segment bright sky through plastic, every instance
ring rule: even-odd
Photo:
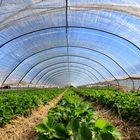
[[[136,78],[140,78],[140,4],[140,0],[72,0],[68,0],[67,10],[67,17],[66,14],[66,0],[24,0],[4,0],[1,2],[0,13],[0,46],[1,44],[0,53],[0,82],[1,86],[9,84],[19,84],[23,83],[30,84],[47,84],[54,85],[62,79],[60,86],[69,83],[77,85],[96,83],[106,81],[129,78],[131,77]],[[69,25],[66,35],[66,17]],[[64,74],[57,75],[58,69],[60,72],[60,68]],[[51,78],[48,83],[43,81],[49,77]],[[131,87],[133,86],[132,78],[130,79]],[[63,67],[67,68],[66,72],[63,71]],[[78,78],[82,78],[79,81]]]

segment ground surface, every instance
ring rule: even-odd
[[[64,93],[61,94],[49,102],[48,105],[42,106],[32,111],[32,115],[26,118],[24,117],[18,117],[14,120],[13,120],[11,124],[6,125],[4,128],[0,128],[0,140],[35,140],[37,135],[36,130],[35,132],[34,128],[37,124],[41,122],[41,121],[47,114],[49,109],[55,107],[58,102],[62,97]],[[119,130],[122,134],[122,140],[140,140],[140,128],[134,126],[133,124],[124,121],[115,113],[111,111],[113,110],[108,110],[108,109],[94,102],[94,103],[89,101],[90,104],[95,108],[97,117],[103,117],[119,129]]]
[[[13,120],[11,124],[7,124],[4,128],[0,128],[0,140],[34,140],[37,134],[35,130],[34,131],[34,127],[47,115],[49,109],[55,107],[55,106],[62,97],[63,95],[63,93],[61,94],[48,103],[48,105],[42,106],[41,106],[38,108],[32,111],[32,115],[26,118],[24,117],[18,117],[14,120]]]
[[[134,125],[134,124],[129,123],[121,119],[118,115],[119,114],[117,114],[111,110],[108,109],[96,103],[91,103],[93,107],[94,107],[96,111],[96,115],[99,117],[102,117],[109,121],[111,123],[118,128],[118,129],[121,133],[122,135],[122,139],[120,140],[140,140],[140,128],[139,128],[135,126]]]

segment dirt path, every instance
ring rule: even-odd
[[[121,133],[122,135],[122,139],[120,140],[140,140],[140,128],[134,126],[134,125],[122,120],[116,113],[111,110],[109,110],[102,106],[97,104],[98,103],[92,103],[90,102],[94,108],[95,108],[97,117],[102,117],[109,121],[110,122],[115,126],[116,126]]]
[[[34,140],[36,136],[37,135],[35,129],[34,131],[34,126],[35,128],[36,124],[40,123],[40,122],[47,114],[49,109],[53,108],[58,102],[62,97],[64,93],[64,92],[49,102],[48,105],[42,106],[41,106],[38,108],[32,111],[32,115],[26,118],[24,117],[19,117],[15,120],[13,120],[11,124],[7,124],[4,128],[0,128],[0,140]]]

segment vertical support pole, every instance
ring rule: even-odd
[[[70,76],[69,63],[69,47],[68,34],[68,0],[66,0],[66,38],[67,46],[67,50],[68,64],[68,77],[69,85],[71,81],[70,80]]]

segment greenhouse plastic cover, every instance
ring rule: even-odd
[[[77,86],[104,83],[127,87],[130,89],[137,90],[140,85],[140,0],[1,0],[0,5],[0,82],[0,86],[2,87],[6,85],[34,85],[61,86],[72,85]]]

